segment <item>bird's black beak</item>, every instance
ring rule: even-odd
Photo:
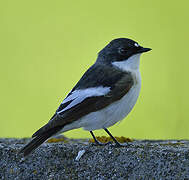
[[[136,51],[138,52],[136,53],[142,53],[147,52],[153,49],[149,48],[146,48],[142,47]]]

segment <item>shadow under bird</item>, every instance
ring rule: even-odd
[[[24,153],[25,157],[50,137],[57,134],[81,127],[89,131],[97,144],[102,145],[94,136],[93,131],[97,129],[104,129],[114,141],[118,147],[122,145],[110,134],[107,128],[113,125],[127,116],[135,104],[139,95],[141,84],[141,78],[139,68],[140,60],[140,56],[142,53],[152,50],[149,48],[145,48],[141,46],[136,42],[130,39],[124,38],[119,38],[113,40],[99,52],[96,62],[88,69],[60,105],[55,113],[49,122],[32,135],[32,140],[25,147],[21,149],[20,153]]]

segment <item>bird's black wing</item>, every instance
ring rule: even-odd
[[[130,72],[126,72],[120,71],[119,69],[113,68],[109,66],[103,65],[94,65],[87,71],[76,85],[65,99],[49,122],[44,128],[42,131],[37,132],[32,136],[35,136],[49,129],[59,126],[63,127],[64,126],[75,121],[83,116],[88,114],[91,112],[97,111],[104,108],[113,102],[118,100],[122,98],[130,89],[132,86],[134,82]],[[70,97],[73,92],[77,90],[84,90],[90,88],[102,87],[103,84],[103,87],[108,87],[110,90],[107,94],[103,95],[88,97],[87,97],[82,101],[74,106],[64,111],[69,105],[71,103],[74,101],[77,101],[77,98],[81,98],[79,94],[74,100],[66,101],[65,100]]]
[[[104,108],[113,102],[120,99],[129,91],[132,86],[134,82],[131,73],[122,71],[118,69],[114,68],[110,66],[102,65],[95,64],[84,74],[80,80],[64,100],[62,104],[61,104],[56,112],[49,122],[44,126],[34,133],[32,137],[35,137],[31,143],[31,149],[30,146],[21,151],[27,155],[35,148],[51,136],[59,131],[65,126],[92,112],[94,112]],[[85,95],[85,90],[92,88],[94,91],[96,87],[108,88],[110,90],[104,94],[100,94],[92,96],[88,95],[89,96]],[[76,92],[83,92],[76,95],[73,99],[72,96]],[[84,95],[86,97],[80,97]]]

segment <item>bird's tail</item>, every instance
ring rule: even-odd
[[[62,127],[55,127],[53,128],[48,130],[38,135],[33,139],[24,147],[21,149],[20,153],[23,153],[25,157],[26,156],[29,154],[38,147],[50,137],[58,132],[61,128]]]

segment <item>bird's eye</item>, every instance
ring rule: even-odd
[[[126,54],[127,50],[126,48],[119,48],[118,52],[122,55]]]

